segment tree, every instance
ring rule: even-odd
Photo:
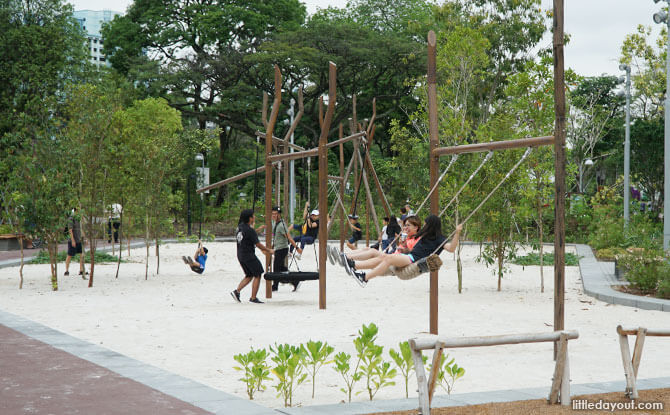
[[[144,220],[144,236],[146,251],[145,280],[148,276],[149,241],[153,234],[156,243],[157,265],[157,274],[159,270],[159,246],[158,233],[161,224],[160,220],[167,220],[168,202],[170,191],[167,183],[172,173],[178,170],[182,161],[178,133],[182,130],[181,119],[177,111],[169,107],[166,101],[162,99],[151,98],[135,102],[130,108],[116,114],[115,124],[117,123],[122,141],[128,152],[128,171],[134,175],[139,204],[135,210]]]
[[[527,62],[523,71],[512,76],[506,89],[506,94],[511,98],[507,108],[510,115],[516,118],[517,124],[513,127],[517,136],[540,136],[553,135],[554,113],[553,81],[551,63],[547,57],[542,57],[539,62],[531,61]],[[544,216],[552,211],[553,201],[553,177],[554,169],[552,147],[537,147],[528,158],[527,175],[520,176],[522,193],[525,197],[519,207],[526,207],[529,216],[533,219],[537,226],[538,247],[540,260],[540,291],[544,293],[543,251],[544,233]],[[521,216],[526,216],[522,211]]]
[[[68,82],[79,78],[86,66],[87,58],[83,33],[79,25],[72,17],[72,6],[60,0],[31,1],[27,0],[6,0],[0,6],[0,84],[0,161],[0,166],[7,166],[10,159],[28,143],[23,140],[27,137],[36,137],[29,131],[49,111],[44,107],[49,102],[55,112],[57,103],[49,99],[58,91],[64,91]],[[10,202],[8,193],[1,190],[5,188],[11,172],[0,168],[0,204],[6,209]]]
[[[104,233],[104,222],[100,219],[106,217],[110,183],[110,173],[118,167],[118,161],[111,157],[110,145],[113,139],[114,129],[110,128],[116,112],[121,109],[121,99],[115,89],[108,94],[101,88],[84,84],[73,88],[66,111],[68,122],[65,130],[68,146],[71,152],[67,171],[76,177],[78,200],[89,244],[90,262],[89,287],[93,286],[94,279],[96,242]]]

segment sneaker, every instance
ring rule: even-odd
[[[234,300],[238,302],[239,303],[241,303],[240,297],[240,293],[236,290],[234,290],[230,293]]]
[[[347,264],[354,272],[356,270],[355,265],[355,261],[347,257],[345,257]]]
[[[361,287],[365,287],[367,283],[366,277],[364,272],[354,272],[353,275]]]
[[[301,253],[297,252],[294,253],[294,257],[296,260],[300,260],[301,258]]]
[[[69,276],[69,274],[70,276],[69,271],[65,271],[64,274],[64,276]]]
[[[187,257],[186,256],[182,256],[182,259],[185,264],[190,265],[190,263]]]
[[[327,245],[326,249],[327,253],[327,257],[331,265],[335,265],[335,261],[333,255],[332,247],[328,245]]]
[[[346,267],[345,262],[346,264],[346,259],[348,259],[344,253],[342,252],[340,252],[337,258],[339,262],[339,265],[343,267]]]
[[[79,274],[80,275],[84,276],[90,274],[86,271],[80,271]]]
[[[249,300],[250,303],[262,304],[265,302],[260,301],[258,298],[254,298]]]
[[[293,288],[294,286],[293,292],[296,292],[300,286],[301,284],[300,280],[299,282],[295,283],[293,283]]]
[[[353,269],[349,263],[344,253],[340,253],[340,256],[341,260],[344,264],[345,271],[346,271],[348,275],[354,276],[354,272]]]

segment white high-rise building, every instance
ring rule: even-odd
[[[103,23],[110,22],[115,16],[123,14],[122,13],[109,10],[96,11],[90,10],[80,10],[72,13],[87,34],[87,46],[89,50],[90,61],[97,66],[104,65],[111,66],[102,52],[104,46],[100,30]]]

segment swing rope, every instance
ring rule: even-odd
[[[255,211],[256,196],[257,190],[257,175],[258,167],[259,145],[259,139],[257,136],[256,157],[255,163],[254,180],[253,196],[252,211],[256,212]]]
[[[518,161],[512,168],[503,178],[479,204],[460,224],[465,224],[473,215],[477,213],[480,209],[489,199],[516,170],[520,166],[530,153],[534,147],[529,147]],[[455,233],[455,231],[453,231],[448,238],[447,238],[435,249],[431,255],[433,255],[437,253]]]
[[[493,152],[490,150],[482,162],[478,167],[469,177],[463,185],[452,198],[439,214],[438,217],[441,217],[444,213],[449,207],[456,199],[469,183],[477,174],[480,170],[493,156]]]
[[[454,154],[450,162],[441,174],[421,204],[417,209],[416,214],[418,214],[427,202],[435,190],[436,190],[448,171],[458,158],[459,154]]]
[[[430,255],[404,267],[391,267],[390,272],[400,279],[405,280],[413,279],[426,272],[431,271],[438,271],[442,265],[442,261],[437,253],[454,235],[454,230]],[[520,159],[504,177],[479,204],[460,224],[465,224],[489,199],[515,171],[522,163],[532,151],[532,147],[529,147]]]

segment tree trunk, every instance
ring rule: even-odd
[[[50,259],[51,275],[51,283],[53,292],[58,290],[57,269],[57,255],[58,249],[57,242],[49,241],[48,244],[48,250]]]
[[[145,280],[148,280],[148,276],[149,254],[149,219],[148,210],[145,216],[145,243],[146,251],[145,272]]]
[[[498,280],[497,291],[501,291],[501,282],[503,275],[503,268],[504,264],[503,263],[504,259],[504,255],[499,251],[501,250],[497,250],[498,252],[497,256],[498,268]]]
[[[120,214],[119,221],[120,225],[119,230],[119,250],[117,262],[117,268],[115,278],[118,279],[120,266],[122,250],[123,226],[123,208],[122,208]],[[122,202],[122,206],[124,202],[122,198],[121,204]]]
[[[132,225],[132,216],[129,216],[128,220],[128,224],[129,230],[127,237],[127,246],[128,256],[130,256],[131,235],[130,228]]]
[[[21,253],[20,270],[19,268],[20,280],[19,289],[22,289],[24,279],[23,276],[24,258],[23,239],[23,235],[19,236],[19,241]]]
[[[88,286],[90,289],[93,285],[94,274],[95,260],[96,242],[94,237],[89,238],[90,269]],[[86,277],[86,271],[84,266],[83,270],[82,278],[85,279]],[[85,256],[82,252],[82,258]]]
[[[541,202],[538,202],[539,228],[539,247],[540,265],[541,287],[541,293],[544,293],[544,285],[543,262],[543,228],[542,211],[542,207]]]
[[[155,238],[155,254],[157,259],[156,272],[157,276],[159,273],[160,258],[159,251],[159,240],[157,236]]]
[[[457,247],[455,252],[456,256],[457,275],[458,281],[458,294],[462,293],[462,270],[461,251],[462,245],[460,242]],[[459,222],[459,201],[456,197],[455,216],[455,222],[458,226]]]

